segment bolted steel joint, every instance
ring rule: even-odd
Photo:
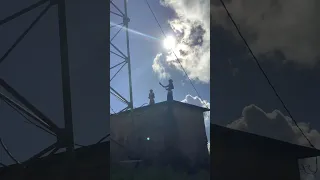
[[[66,130],[67,129],[59,129],[59,133],[57,135],[57,146],[58,144],[59,148],[63,148],[67,147],[70,142],[70,138]]]
[[[128,25],[129,21],[130,23],[130,18],[126,17],[123,17],[123,23],[124,25]]]

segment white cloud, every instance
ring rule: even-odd
[[[187,103],[190,104],[197,106],[206,108],[210,109],[210,102],[206,101],[208,100],[203,100],[201,99],[197,96],[193,96],[188,94],[187,96],[186,94],[185,100],[184,98],[181,102]],[[205,112],[204,115],[205,126],[208,127],[210,126],[210,112]]]
[[[188,94],[181,102],[191,104],[197,106],[206,108],[210,109],[210,102],[206,101],[208,100],[203,100],[196,96],[193,96]],[[210,112],[204,112],[204,122],[206,130],[206,132],[208,140],[208,148],[210,148]],[[209,150],[210,152],[210,149]]]
[[[262,1],[250,0],[225,0],[225,3],[244,36],[248,40],[251,47],[255,53],[269,55],[273,56],[278,51],[282,52],[284,56],[284,60],[294,62],[299,65],[304,65],[307,67],[312,67],[320,58],[320,37],[319,33],[320,27],[320,22],[318,18],[320,15],[320,4],[315,0],[266,0]],[[211,7],[212,20],[215,25],[223,25],[224,29],[233,30],[235,37],[239,38],[225,11],[218,0],[214,0]]]
[[[291,118],[285,116],[278,110],[274,110],[273,112],[269,113],[264,112],[262,109],[254,105],[251,105],[244,108],[242,113],[242,117],[238,119],[227,125],[227,127],[244,131],[268,137],[275,139],[292,143],[305,146],[309,146],[307,141],[302,134],[294,124]],[[311,129],[307,123],[298,123],[304,133],[310,140],[316,148],[320,149],[320,135],[318,131],[314,129]],[[309,158],[301,161],[302,164],[310,165],[311,170],[315,170],[315,162],[313,158]],[[301,173],[301,179],[304,180],[312,178],[313,180],[313,175],[308,175],[304,173]]]
[[[157,54],[153,61],[153,63],[152,67],[154,72],[157,73],[160,79],[165,79],[170,77],[170,74],[165,70],[164,65],[163,59],[161,59],[162,55],[160,52],[159,54]]]
[[[197,1],[193,0],[162,0],[161,3],[163,5],[171,8],[177,13],[177,18],[170,20],[169,23],[171,27],[176,34],[177,44],[174,50],[175,53],[178,57],[181,64],[191,79],[199,81],[205,83],[209,83],[210,79],[210,11],[210,0],[201,0]],[[176,60],[174,54],[169,52],[166,58],[166,63],[179,70],[184,73],[180,65]]]

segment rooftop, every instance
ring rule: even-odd
[[[168,106],[170,104],[176,107],[192,108],[196,110],[202,111],[203,112],[210,111],[210,109],[193,105],[191,104],[185,103],[178,101],[171,101],[173,102],[163,101],[165,102],[161,102],[151,105],[147,105],[142,107],[136,108],[133,110],[136,112],[140,112],[145,111],[151,108],[156,108]],[[127,114],[131,111],[124,111],[124,112],[113,114],[110,116],[119,115]]]
[[[225,127],[217,125],[211,123],[211,131],[210,133],[212,138],[211,141],[211,148],[214,148],[216,146],[226,146],[231,149],[241,149],[248,148],[257,149],[263,153],[275,154],[279,155],[280,154],[285,154],[283,155],[294,157],[298,159],[313,157],[320,156],[320,150],[290,143],[274,139],[250,133],[232,129]]]

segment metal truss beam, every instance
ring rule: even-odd
[[[51,0],[42,0],[38,2],[33,4],[28,7],[23,9],[18,12],[13,14],[2,20],[0,20],[0,26],[5,24],[6,23],[19,17],[22,15],[23,15],[36,8],[44,4],[49,1]]]
[[[15,98],[31,111],[33,114],[31,117],[34,115],[48,126],[48,130],[49,128],[52,132],[56,133],[58,132],[60,128],[51,120],[46,116],[39,110],[34,106],[25,98],[21,95],[15,90],[7,83],[2,79],[0,77],[0,86],[1,86],[7,91]],[[15,102],[10,99],[8,100],[11,101],[14,103]]]
[[[118,65],[115,65],[109,69],[112,69],[126,62],[127,61],[121,61],[123,62],[116,64]]]
[[[128,57],[118,48],[110,41],[110,45],[120,53],[124,59],[128,60]]]
[[[52,131],[53,132],[54,132],[52,128],[47,124],[44,122],[38,117],[32,113],[27,110],[27,109],[20,105],[16,102],[8,97],[2,93],[0,91],[0,98],[7,102],[11,105],[18,109],[29,116],[30,117],[31,117],[38,122],[43,126]]]
[[[111,89],[110,93],[111,93],[116,97],[120,99],[118,100],[120,100],[128,105],[129,105],[129,102],[119,93],[113,88],[110,86],[110,91]]]
[[[118,6],[114,4],[112,0],[110,0],[110,2],[118,11],[118,12],[122,14],[122,17],[126,16],[125,15],[119,8]],[[125,3],[126,3],[126,2],[125,1]]]
[[[122,69],[127,63],[124,63],[113,76],[110,80],[110,83],[115,77]]]
[[[2,63],[5,59],[5,58],[9,56],[9,55],[14,49],[23,39],[36,24],[46,13],[49,10],[52,5],[53,4],[48,4],[46,8],[42,11],[41,12],[37,17],[29,26],[16,40],[12,46],[8,49],[0,59],[0,63]]]

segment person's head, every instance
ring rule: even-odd
[[[169,79],[169,83],[172,83],[174,81],[171,79]]]
[[[150,89],[150,93],[154,92],[152,91],[154,90]]]

